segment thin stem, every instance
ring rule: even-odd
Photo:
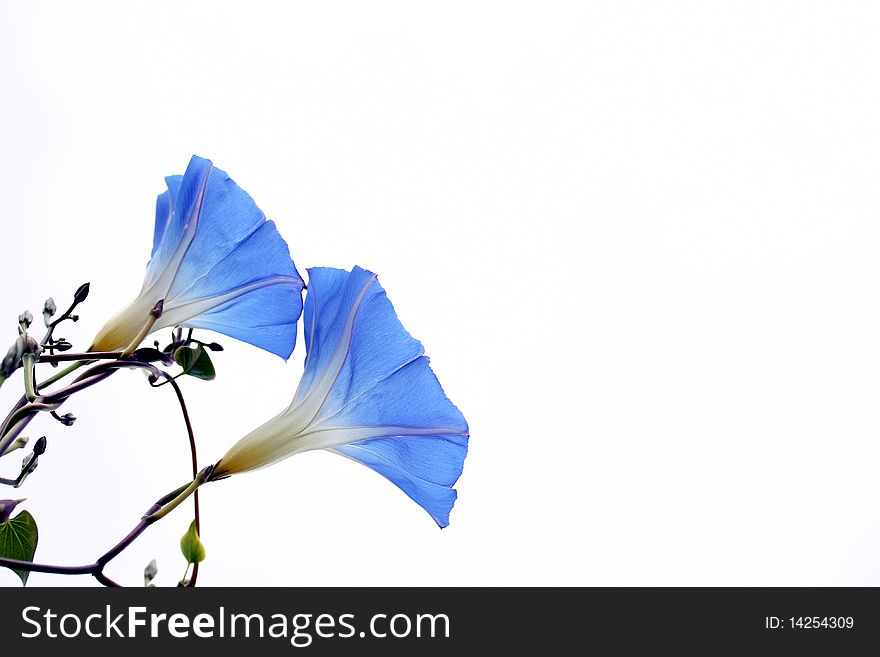
[[[33,416],[29,416],[24,422],[20,412],[28,403],[27,397],[22,397],[9,413],[0,426],[0,455],[4,454],[9,445],[27,425]],[[114,352],[96,352],[94,360],[78,360],[68,367],[35,386],[37,390],[43,389],[73,373],[84,366],[92,364],[96,360],[108,360],[117,354]],[[110,375],[108,371],[99,379],[89,380],[88,376],[82,376],[77,380],[77,384],[54,392],[51,396],[53,400],[62,401],[73,394],[99,382]],[[101,365],[88,371],[86,375],[103,373],[110,369],[114,370],[122,367],[139,366],[148,366],[158,377],[160,370],[148,364],[135,361],[124,361],[124,362]],[[46,362],[52,362],[52,359],[62,360],[68,356],[73,357],[78,355],[72,355],[45,356]]]
[[[58,372],[41,383],[37,386],[41,389],[45,388],[53,384],[92,362],[91,360],[79,360],[72,365]],[[51,358],[47,354],[46,359]],[[46,360],[44,362],[50,362],[52,361]],[[63,356],[63,354],[59,354],[58,356]]]
[[[26,398],[22,396],[9,412],[6,417],[0,426],[4,428],[0,431],[0,435],[5,432],[5,427],[11,426],[10,423],[12,416],[20,409],[25,406],[28,402]]]
[[[11,427],[0,442],[0,452],[4,455],[9,452],[9,448],[20,436],[24,429],[29,423],[34,416],[30,415]]]
[[[61,404],[46,404],[37,402],[33,404],[27,404],[12,413],[8,422],[3,425],[2,439],[0,439],[0,454],[5,454],[10,446],[35,416],[38,412],[56,410]]]
[[[117,556],[135,541],[146,529],[151,524],[142,518],[130,533],[116,545],[98,559],[97,562],[102,568],[104,566]]]
[[[28,441],[26,438],[24,439],[18,439],[12,442],[6,450],[0,456],[4,456],[18,449],[23,449]]]
[[[191,454],[192,474],[194,481],[198,476],[198,464],[196,442],[194,433],[183,394],[174,377],[162,372],[166,380],[165,382],[173,387],[175,393],[184,419],[188,435]],[[197,489],[193,492],[194,509],[194,520],[197,533],[201,536],[199,494]],[[192,587],[196,585],[199,569],[199,563],[195,563],[193,569],[192,577],[191,577],[187,586]]]
[[[157,510],[143,519],[147,525],[152,524],[163,518],[180,505],[202,485],[207,481],[207,476],[199,476],[183,489],[181,493],[162,508]]]
[[[62,402],[71,396],[96,384],[112,375],[115,371],[124,365],[106,369],[98,372],[98,366],[89,372],[97,372],[93,374],[89,374],[78,379],[72,384],[53,393],[40,398],[46,403],[53,404]]]
[[[176,498],[192,484],[187,483],[169,493],[155,503],[144,515],[150,515],[163,506],[167,504]]]
[[[74,384],[56,391],[49,395],[36,397],[34,404],[28,405],[28,401],[25,396],[15,405],[0,427],[0,454],[4,454],[9,446],[33,418],[36,412],[56,410],[68,397],[95,384],[108,377],[117,368],[127,366],[128,363],[117,364],[111,363],[96,366],[79,377]],[[59,374],[66,375],[89,363],[85,361],[79,361]],[[57,377],[52,377],[47,383],[51,383]],[[43,382],[39,387],[46,386],[47,382]]]
[[[79,304],[83,302],[88,295],[89,283],[86,283],[78,288],[74,295],[74,300],[66,311],[52,321],[49,325],[41,344],[45,345],[52,340],[54,331],[57,326],[63,322],[73,317],[73,312]],[[75,322],[77,318],[73,318]]]
[[[25,397],[29,402],[33,402],[38,396],[37,386],[35,379],[35,372],[36,356],[32,353],[27,353],[22,356],[22,362],[24,373],[24,377]]]
[[[57,363],[84,360],[88,361],[107,360],[116,360],[122,356],[122,352],[87,352],[83,353],[72,353],[44,354],[40,356],[39,363]]]
[[[180,378],[186,375],[186,372],[182,372],[174,376],[168,375],[168,377],[162,377],[166,379],[166,380],[153,386],[153,387],[158,388],[168,385]]]
[[[0,558],[0,566],[18,570],[23,570],[31,572],[37,572],[62,575],[85,575],[94,574],[96,564],[92,564],[85,566],[60,566],[35,563],[13,559],[4,558]]]
[[[110,376],[116,370],[109,370],[90,377],[48,396],[38,397],[34,403],[18,407],[7,419],[3,424],[0,442],[0,454],[5,454],[8,448],[35,416],[39,412],[57,410],[69,396],[92,386]]]
[[[32,453],[29,459],[23,466],[20,473],[16,479],[9,479],[4,477],[0,477],[0,484],[11,486],[14,488],[19,488],[30,473],[32,467],[37,460],[39,455],[35,453]]]
[[[107,587],[121,588],[121,586],[113,580],[106,576],[101,570],[92,574],[98,582]]]
[[[16,569],[66,575],[90,574],[106,586],[119,586],[102,571],[106,565],[134,542],[149,526],[169,513],[192,495],[194,503],[194,521],[197,531],[201,533],[198,488],[208,481],[213,470],[213,465],[199,472],[195,437],[191,421],[182,391],[173,376],[151,364],[128,359],[129,354],[123,353],[115,362],[101,363],[85,372],[71,384],[48,395],[39,395],[39,387],[50,385],[93,361],[79,359],[71,366],[55,375],[38,387],[32,377],[30,386],[26,386],[28,394],[18,402],[0,426],[0,455],[4,454],[12,442],[30,421],[41,411],[54,411],[69,397],[102,381],[121,368],[144,369],[150,373],[153,382],[161,378],[174,389],[187,430],[191,454],[193,481],[167,495],[151,506],[131,532],[93,564],[73,567],[38,564],[11,559],[0,558],[0,565]],[[119,355],[113,352],[101,352],[94,355],[96,360],[109,360]],[[193,576],[186,585],[195,586],[198,574],[198,564],[193,564]],[[153,311],[154,322],[161,314],[161,303]],[[33,373],[35,362],[31,362],[29,370]],[[69,355],[70,360],[80,355]],[[8,483],[17,484],[20,479]]]
[[[93,575],[102,583],[109,586],[119,586],[102,574],[104,567],[137,539],[153,522],[149,518],[164,505],[175,499],[190,486],[183,486],[165,496],[152,505],[146,512],[143,517],[129,534],[92,564],[81,566],[62,566],[42,564],[0,557],[0,566],[24,571],[64,575]]]

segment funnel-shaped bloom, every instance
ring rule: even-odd
[[[410,336],[402,326],[374,273],[356,267],[352,272],[327,268],[309,269],[309,287],[305,305],[305,337],[307,352],[305,370],[292,403],[286,410],[236,443],[217,464],[215,477],[261,468],[300,452],[318,449],[332,450],[368,466],[393,482],[426,510],[441,527],[445,527],[457,494],[452,488],[461,473],[467,451],[468,425],[460,412],[445,395],[426,358],[421,343]]]
[[[297,320],[302,310],[302,281],[290,257],[287,245],[272,222],[267,220],[248,194],[241,189],[223,172],[206,159],[193,157],[184,175],[165,178],[169,189],[158,197],[152,254],[140,295],[105,325],[94,340],[91,351],[114,351],[123,349],[136,339],[150,319],[150,313],[159,300],[164,300],[163,314],[152,327],[153,331],[178,325],[212,330],[252,344],[285,358],[289,357],[295,344]]]

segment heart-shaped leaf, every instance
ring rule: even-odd
[[[35,520],[28,511],[23,511],[15,517],[5,522],[0,525],[0,556],[11,559],[32,562],[38,542],[38,529]],[[24,586],[30,573],[25,570],[13,569],[20,577]]]
[[[189,375],[204,380],[213,380],[216,376],[215,369],[207,350],[197,345],[195,348],[185,347],[181,347],[176,350],[174,354],[175,361],[180,365],[184,372]]]

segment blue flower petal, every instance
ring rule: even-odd
[[[161,237],[154,236],[154,252],[147,268],[144,289],[148,289],[163,276],[175,276],[182,260],[188,251],[193,232],[197,229],[206,188],[213,166],[209,160],[193,156],[174,194],[169,184],[169,203],[174,210],[163,224],[164,228]],[[157,228],[161,225],[157,220]]]
[[[310,285],[305,304],[305,329],[307,356],[304,374],[291,407],[297,406],[308,397],[320,396],[324,401],[315,422],[344,405],[401,367],[423,355],[424,347],[404,329],[375,274],[356,266],[352,272],[326,268],[309,269]],[[328,381],[326,374],[329,368],[334,372],[333,381]],[[330,389],[315,391],[316,386]]]
[[[427,428],[446,434],[467,434],[468,428],[467,423],[458,408],[446,397],[442,388],[431,368],[427,357],[422,356],[398,368],[357,395],[340,404],[341,396],[331,395],[310,427],[311,432],[351,427],[408,427],[421,430]],[[373,350],[382,351],[382,343],[377,343]],[[348,384],[342,377],[339,383]]]
[[[169,189],[158,198],[153,250],[142,293],[152,304],[159,298],[165,298],[165,311],[160,324],[209,328],[268,350],[286,359],[292,352],[296,337],[296,323],[302,310],[302,281],[291,259],[288,248],[273,222],[267,220],[251,198],[223,171],[214,167],[209,160],[193,156],[185,175],[165,178]]]
[[[309,268],[309,291],[306,295],[303,314],[306,355],[304,372],[300,381],[293,404],[297,404],[297,399],[303,396],[312,388],[316,375],[325,367],[332,355],[332,340],[327,340],[326,336],[338,312],[341,295],[350,274],[346,270],[331,268]],[[320,306],[320,312],[316,312],[316,306]],[[321,300],[315,301],[319,294]],[[326,341],[327,347],[322,347]]]
[[[170,192],[166,191],[157,197],[156,208],[156,215],[153,242],[151,253],[151,261],[155,256],[157,251],[161,243],[166,228],[171,219],[172,215],[173,204],[171,198]]]
[[[407,437],[383,438],[342,446],[331,450],[361,463],[381,474],[397,486],[430,514],[442,529],[449,525],[449,513],[457,498],[457,493],[452,487],[459,478],[467,451],[467,436],[411,436]]]
[[[165,177],[168,190],[157,197],[155,226],[154,233],[153,245],[151,253],[151,260],[155,257],[157,251],[162,241],[166,228],[172,219],[172,213],[180,185],[183,177],[178,175]]]
[[[302,281],[290,257],[287,245],[281,237],[273,221],[263,221],[259,227],[238,243],[221,258],[210,265],[206,263],[197,276],[185,280],[181,271],[168,298],[176,299],[201,299],[218,296],[247,285],[264,282],[266,286],[293,283],[297,290],[303,289]],[[299,318],[302,302],[295,317]],[[190,262],[189,254],[183,263]],[[289,315],[294,313],[291,308]]]
[[[185,322],[186,326],[211,330],[251,344],[286,359],[290,356],[295,346],[297,331],[297,322],[302,306],[301,290],[292,286],[275,285],[252,291],[220,306],[211,312],[205,313]]]
[[[266,228],[266,218],[253,201],[226,173],[215,167],[210,170],[203,194],[184,195],[188,173],[185,177],[175,212],[180,215],[190,215],[198,224],[194,237],[188,248],[168,295],[173,298],[203,296],[217,292],[219,288],[204,289],[204,279],[211,273],[215,282],[220,282],[215,268],[252,238],[256,231]],[[245,282],[259,279],[271,275],[299,276],[291,260],[287,246],[272,224],[270,231],[262,235],[258,248],[269,249],[263,254],[252,247],[249,261],[242,258],[230,260],[228,266],[248,268],[239,273],[239,279]]]
[[[371,439],[335,446],[331,449],[376,470],[398,486],[429,513],[444,528],[457,494],[452,488],[461,473],[467,451],[468,425],[460,412],[445,395],[424,354],[422,345],[405,331],[375,275],[357,267],[351,273],[330,269],[311,269],[305,309],[307,359],[306,371],[288,414],[305,414],[310,420],[306,433],[331,435],[335,429],[339,435],[369,434]]]

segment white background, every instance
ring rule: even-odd
[[[106,317],[138,292],[151,243],[154,201],[166,174],[181,173],[193,152],[212,159],[250,193],[287,239],[298,267],[361,265],[378,272],[406,327],[424,342],[443,385],[470,421],[471,447],[450,528],[443,531],[400,491],[370,470],[325,452],[302,455],[261,472],[213,484],[203,491],[204,585],[740,585],[880,584],[880,415],[880,258],[880,74],[880,8],[868,2],[283,3],[157,2],[3,3],[0,15],[0,168],[3,348],[15,338],[15,316],[26,307],[38,314],[47,294],[64,304],[80,282],[94,286],[80,323],[60,332],[84,348]],[[43,417],[30,432],[49,435],[49,451],[21,493],[40,524],[39,561],[86,564],[124,535],[153,499],[188,480],[188,449],[171,390],[152,391],[136,373],[123,373],[64,407],[81,418],[71,430]],[[218,458],[235,440],[289,403],[302,368],[301,345],[288,363],[226,338],[216,383],[185,381],[204,465]],[[150,531],[107,572],[124,583],[138,585],[144,564],[157,557],[160,585],[174,585],[184,569],[176,542],[190,521],[184,506]],[[94,584],[89,580],[32,575],[31,584]],[[19,395],[17,378],[0,392],[4,408]],[[21,452],[0,466],[7,476],[16,471]],[[16,575],[4,570],[0,584],[17,585]]]

